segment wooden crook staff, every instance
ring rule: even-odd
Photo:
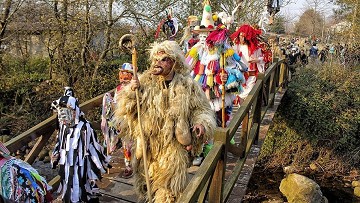
[[[225,128],[225,123],[226,125],[225,120],[225,82],[222,81],[222,96],[221,94],[222,98],[222,128]],[[221,71],[222,75],[225,74],[225,58],[224,53],[221,53],[220,61]]]
[[[139,92],[137,88],[135,91],[136,95],[138,122],[140,130],[140,137],[141,141],[144,166],[145,177],[146,181],[147,188],[148,202],[152,203],[152,200],[150,182],[148,170],[147,157],[147,152],[146,154],[147,148],[143,132],[141,118],[140,111],[140,107]],[[126,34],[121,37],[119,44],[120,48],[124,50],[131,51],[132,57],[133,75],[133,79],[137,79],[137,68],[138,70],[137,63],[137,54],[135,46],[136,40],[134,35],[130,34]]]

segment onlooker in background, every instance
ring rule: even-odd
[[[326,49],[322,49],[319,54],[320,60],[323,64],[326,60],[327,58],[327,50]]]
[[[313,43],[313,46],[311,47],[309,53],[310,51],[309,56],[312,61],[316,61],[318,57],[318,46],[317,48],[316,43]]]
[[[306,55],[304,50],[301,50],[299,57],[300,59],[301,64],[303,67],[307,65],[308,63],[308,56]]]
[[[294,74],[296,69],[297,63],[299,60],[299,53],[296,52],[296,48],[294,46],[291,50],[291,52],[288,56],[288,61],[289,67],[291,74]]]

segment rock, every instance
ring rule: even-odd
[[[351,185],[353,186],[351,187],[360,187],[360,181],[353,181]]]
[[[319,185],[314,181],[304,176],[298,174],[292,173],[294,174],[289,174],[286,178],[282,180],[280,186],[280,190],[287,199],[289,203],[325,203],[326,200],[324,199]]]
[[[360,187],[358,186],[354,188],[354,195],[358,197],[360,197]]]

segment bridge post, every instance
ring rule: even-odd
[[[226,162],[228,147],[230,144],[229,128],[217,128],[216,132],[215,130],[214,142],[221,142],[223,143],[223,147],[221,155],[214,172],[212,177],[211,180],[209,191],[208,202],[211,203],[222,203],[223,201],[223,194],[224,182],[226,167]]]
[[[279,59],[280,58],[274,58],[273,62],[277,64],[276,66],[276,70],[272,78],[271,85],[270,94],[273,94],[275,98],[275,96],[276,92],[275,92],[277,88],[279,85],[279,74],[281,70],[280,71],[280,67],[278,63]],[[269,107],[273,107],[275,102],[275,99],[273,99],[269,105]]]
[[[245,157],[246,153],[247,144],[248,140],[249,128],[249,112],[247,112],[243,120],[242,121],[241,125],[242,125],[240,137],[240,146],[239,146],[241,150],[240,158],[241,158]]]
[[[263,89],[264,84],[265,84],[263,80],[265,75],[263,74],[265,73],[260,73],[259,72],[257,81],[261,81],[261,84],[259,92],[257,95],[256,102],[256,106],[255,104],[254,110],[253,121],[251,121],[255,124],[258,124],[257,127],[255,136],[254,141],[255,145],[256,144],[258,143],[260,126],[261,122],[261,110],[263,98]]]

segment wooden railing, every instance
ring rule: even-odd
[[[26,145],[33,140],[37,139],[35,144],[30,151],[26,156],[24,160],[30,164],[32,164],[38,156],[42,149],[47,145],[50,138],[56,129],[56,120],[57,118],[55,114],[44,121],[40,123],[21,134],[17,136],[5,143],[5,145],[9,150],[12,153]],[[86,114],[88,111],[100,106],[101,106],[104,94],[103,94],[85,102],[80,105],[80,109]],[[60,180],[59,175],[48,183],[56,188]],[[110,91],[113,92],[114,90]]]
[[[273,63],[266,71],[265,74],[259,74],[258,79],[254,87],[236,112],[227,128],[217,128],[215,134],[213,147],[194,176],[178,201],[179,203],[190,202],[204,202],[206,198],[210,202],[226,202],[239,176],[249,151],[253,143],[256,143],[258,139],[260,124],[268,108],[273,106],[276,92],[286,85],[288,76],[288,70],[284,60]],[[14,152],[31,141],[37,139],[35,144],[32,149],[25,158],[28,163],[32,164],[38,156],[40,152],[48,143],[49,139],[56,129],[56,115],[54,115],[5,143],[10,152]],[[225,182],[225,173],[226,161],[228,150],[240,157],[236,165],[231,174]],[[86,113],[96,107],[101,106],[103,95],[98,96],[80,105],[81,110]],[[230,140],[235,134],[240,125],[242,125],[242,132],[240,138],[240,144],[236,146],[230,144]],[[61,177],[57,176],[48,183],[56,188]]]
[[[247,97],[241,105],[226,128],[217,128],[215,134],[213,147],[208,154],[185,190],[177,202],[181,203],[188,202],[205,202],[205,198],[210,203],[218,203],[227,201],[244,165],[246,159],[252,145],[258,141],[260,125],[268,109],[274,105],[275,95],[282,88],[286,86],[288,77],[288,69],[284,60],[276,61],[268,68],[264,74],[259,74],[255,85]],[[227,180],[225,182],[225,174],[228,150],[240,156],[235,166]],[[240,136],[240,144],[237,146],[230,144],[231,138],[234,137],[241,124],[242,130]]]

